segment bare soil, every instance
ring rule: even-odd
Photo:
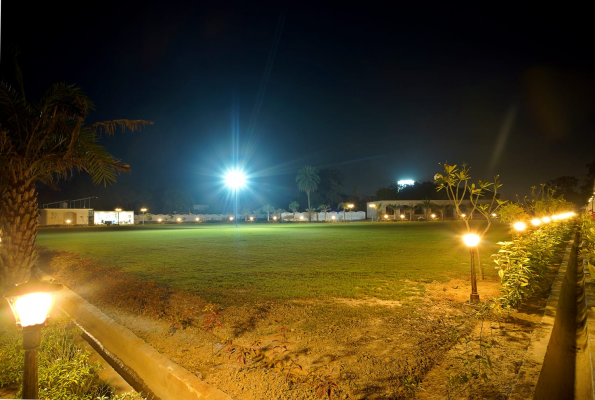
[[[462,348],[461,339],[467,337],[478,339],[481,325],[473,316],[475,311],[468,303],[470,288],[469,280],[452,280],[447,283],[425,284],[425,293],[402,302],[374,299],[330,299],[322,301],[310,300],[260,304],[250,308],[236,307],[222,310],[220,317],[221,327],[205,333],[201,320],[185,329],[172,329],[170,324],[113,310],[104,310],[118,322],[124,325],[175,362],[236,399],[314,399],[330,388],[338,399],[392,399],[405,398],[436,399],[450,396],[454,398],[506,398],[513,385],[535,326],[540,321],[548,290],[541,291],[524,307],[499,323],[486,321],[483,327],[484,338],[488,337],[493,347],[489,352],[494,366],[487,383],[476,382],[465,389],[448,387],[447,373],[459,373],[461,362],[456,359]],[[493,278],[477,283],[482,300],[498,295],[499,282]],[[174,300],[181,306],[193,306],[201,310],[206,304],[201,298],[179,293]]]

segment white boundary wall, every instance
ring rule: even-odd
[[[151,220],[145,219],[144,214],[134,215],[135,224],[142,224],[144,221],[153,223],[158,222],[160,218],[162,222],[175,223],[218,222],[230,222],[231,214],[151,214]],[[345,221],[360,221],[366,219],[366,213],[362,211],[345,211]],[[326,212],[326,221],[342,221],[344,216],[342,211],[336,212]],[[308,221],[308,212],[295,212],[295,222],[301,222]],[[312,221],[325,222],[325,212],[312,213]],[[286,212],[281,214],[282,221],[294,222],[294,214],[290,212]],[[249,214],[248,219],[253,216],[255,221],[267,221],[267,214]],[[279,215],[276,213],[270,213],[270,220],[273,221],[273,217]],[[238,215],[239,221],[244,221],[245,217],[242,215]],[[199,217],[199,221],[195,220]]]

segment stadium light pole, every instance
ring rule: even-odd
[[[232,188],[235,192],[235,211],[234,215],[235,223],[236,229],[238,225],[237,213],[238,209],[238,190],[244,185],[245,181],[245,176],[241,171],[237,170],[233,170],[228,172],[225,179],[228,187]]]

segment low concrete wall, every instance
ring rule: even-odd
[[[65,287],[57,297],[57,306],[72,317],[85,332],[83,336],[93,347],[97,349],[136,390],[148,394],[148,398],[165,399],[186,399],[231,400],[231,397],[208,384],[162,355],[128,329],[116,323],[97,308],[72,291]],[[46,275],[45,280],[50,277]]]
[[[516,383],[509,398],[517,400],[534,399],[573,399],[575,391],[575,347],[577,330],[576,317],[577,304],[576,291],[577,282],[576,277],[576,259],[578,239],[578,233],[574,232],[565,252],[562,263],[556,277],[540,324],[535,330]]]

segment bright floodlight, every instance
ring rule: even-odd
[[[303,220],[305,218],[302,216],[300,216],[300,220]]]
[[[252,215],[250,218],[250,221],[253,221],[254,219],[254,218]]]
[[[544,223],[548,223],[551,222],[551,218],[546,216],[547,217],[543,217],[542,220]]]
[[[401,186],[414,185],[414,180],[401,180],[397,181],[397,184]]]
[[[273,216],[273,220],[277,220],[277,216]]]
[[[158,218],[158,222],[162,222],[162,218]]]
[[[389,216],[385,214],[384,217],[386,219],[390,218],[389,217]]]
[[[532,225],[537,226],[539,226],[541,224],[541,220],[538,218],[536,218],[531,220]]]
[[[464,213],[460,215],[464,218],[466,217],[466,214],[465,215]]]
[[[147,210],[147,208],[141,208],[140,211],[142,212],[146,212]]]
[[[334,220],[337,218],[333,215],[332,217],[331,215],[331,219]]]
[[[198,221],[201,219],[197,217],[197,218],[194,220],[198,222]]]
[[[232,217],[231,215],[229,218],[230,221],[233,221],[234,219],[233,215]]]
[[[406,218],[405,217],[405,215],[401,214],[400,217],[402,219]]]
[[[498,215],[496,213],[492,213],[491,215],[492,217],[496,217]]]
[[[436,214],[431,214],[431,218],[436,218]]]
[[[477,246],[480,240],[480,238],[478,235],[474,234],[466,234],[464,235],[463,236],[463,240],[465,244],[469,247],[473,247]]]
[[[240,171],[238,170],[234,170],[229,172],[228,172],[225,178],[226,184],[230,187],[234,189],[237,189],[242,187],[245,183],[245,178],[244,174]]]
[[[524,231],[526,228],[526,224],[523,222],[515,222],[513,226],[515,230],[519,231]]]
[[[354,204],[348,204],[347,207],[351,209],[354,207]]]
[[[376,208],[377,205],[373,203],[368,206],[371,208]]]

